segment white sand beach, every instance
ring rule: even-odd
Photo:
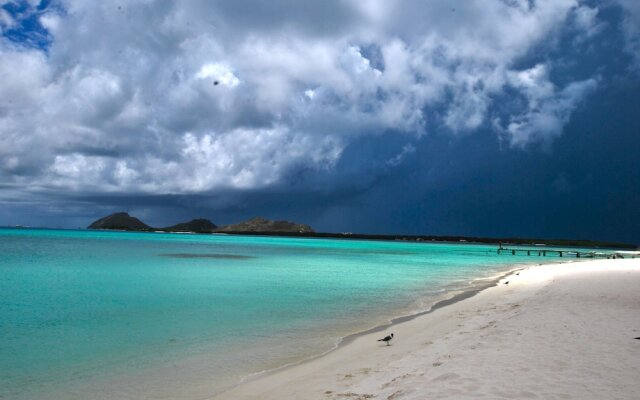
[[[640,259],[590,261],[529,267],[502,279],[500,283],[469,298],[392,327],[385,332],[366,334],[322,357],[254,379],[220,395],[216,399],[498,399],[637,399],[640,395],[640,340],[633,339],[640,336]],[[389,347],[375,340],[391,332],[395,333],[395,339]]]

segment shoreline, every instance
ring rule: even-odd
[[[507,271],[487,278],[479,278],[472,280],[468,287],[447,290],[443,293],[452,295],[436,301],[425,310],[415,312],[411,314],[401,315],[391,318],[386,324],[379,324],[367,329],[352,333],[340,338],[333,347],[321,353],[310,356],[298,361],[293,362],[273,368],[251,374],[243,378],[236,384],[214,395],[213,399],[240,386],[256,380],[264,378],[276,373],[308,363],[323,357],[344,347],[361,337],[375,333],[378,333],[395,326],[415,319],[431,313],[437,310],[472,297],[487,289],[498,285],[501,280],[510,275],[531,266],[532,265],[521,264]],[[572,260],[557,263],[562,264],[576,262]]]
[[[415,352],[425,352],[425,348],[436,342],[446,341],[459,335],[479,333],[478,329],[459,330],[486,313],[491,314],[491,307],[499,308],[510,302],[535,303],[540,295],[539,291],[546,289],[559,290],[554,282],[562,280],[572,281],[565,276],[572,276],[574,281],[584,278],[587,274],[605,273],[615,277],[623,265],[635,272],[634,279],[640,278],[640,260],[598,260],[535,265],[521,265],[475,287],[434,303],[428,310],[411,315],[394,318],[389,323],[347,336],[334,349],[315,357],[250,376],[238,385],[215,395],[213,399],[294,398],[377,398],[389,392],[388,387],[397,386],[396,391],[383,398],[404,398],[401,394],[419,387],[419,383],[391,385],[392,380],[381,386],[376,383],[384,381],[395,368],[390,368],[388,363],[392,361],[405,369],[410,369],[412,377],[420,370],[423,376],[438,368],[444,361],[434,361],[429,364],[415,365]],[[394,346],[383,346],[394,357],[388,358],[374,340],[384,331],[397,331]],[[457,350],[460,346],[448,346],[444,343],[439,346],[445,353]],[[499,315],[494,315],[495,321],[484,321],[490,325],[502,322]],[[577,290],[570,294],[578,297],[588,295]],[[497,355],[497,360],[488,360],[489,363],[500,363],[502,359]],[[457,325],[458,315],[461,311],[465,316]],[[508,280],[512,281],[510,285],[499,284]],[[514,308],[519,311],[522,304]],[[640,330],[634,335],[640,336]],[[626,284],[618,282],[618,286]],[[460,375],[459,371],[453,375]]]
[[[323,352],[306,357],[302,359],[279,366],[250,374],[244,377],[237,383],[223,390],[212,395],[214,399],[243,385],[298,366],[315,361],[348,345],[359,338],[370,334],[382,332],[397,325],[414,320],[437,310],[470,298],[487,289],[497,286],[502,279],[524,269],[534,266],[560,264],[567,264],[585,261],[575,260],[565,260],[552,263],[539,264],[535,263],[512,264],[508,270],[486,277],[476,278],[470,281],[467,286],[456,288],[443,289],[444,298],[435,299],[426,309],[417,310],[413,313],[397,315],[393,317],[386,323],[379,324],[347,335],[338,339],[334,346]]]

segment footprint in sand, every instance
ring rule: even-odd
[[[348,380],[354,378],[354,374],[358,374],[367,375],[373,370],[370,368],[362,368],[352,373],[348,373],[342,376],[343,380]]]
[[[340,393],[335,395],[338,397],[354,398],[358,400],[374,398],[376,396],[372,394],[360,394],[352,392],[348,392],[346,393]]]
[[[414,374],[408,373],[407,373],[400,376],[398,376],[394,378],[390,381],[382,385],[382,388],[386,388],[391,385],[407,378],[408,377],[414,376]]]
[[[388,400],[392,400],[396,398],[398,396],[403,393],[402,390],[400,390],[393,393],[386,398]]]
[[[485,329],[490,327],[495,326],[495,324],[498,322],[494,320],[495,321],[491,321],[485,325],[480,327],[480,329]]]
[[[433,379],[432,381],[445,381],[459,378],[461,376],[455,373],[445,373]]]

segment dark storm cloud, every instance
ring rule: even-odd
[[[155,224],[177,222],[172,217],[207,216],[224,223],[256,214],[282,218],[299,217],[323,229],[360,230],[472,230],[485,220],[470,216],[447,227],[432,221],[459,220],[449,211],[473,206],[461,198],[477,198],[482,206],[493,189],[504,207],[516,200],[487,183],[487,176],[470,174],[474,169],[492,175],[499,164],[508,171],[528,159],[539,160],[552,156],[585,105],[617,81],[633,82],[637,77],[640,10],[636,2],[624,0],[603,2],[570,0],[510,1],[469,1],[454,8],[449,1],[390,3],[382,0],[309,2],[209,1],[177,2],[170,1],[92,2],[70,0],[53,3],[1,1],[0,80],[0,202],[13,205],[2,220],[14,221],[34,210],[31,220],[54,220],[71,214],[89,216],[117,209],[134,210]],[[569,197],[587,185],[565,170],[535,177]],[[44,32],[49,40],[38,47],[20,40],[16,33]],[[431,216],[432,224],[422,223],[418,215]],[[20,13],[10,11],[20,4]]]

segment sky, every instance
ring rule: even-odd
[[[221,226],[256,216],[308,223],[318,231],[370,233],[588,239],[640,243],[640,0],[435,0],[427,1],[346,0],[304,1],[297,0],[169,1],[0,0],[0,224],[78,228],[114,211],[126,211],[153,226],[164,226],[202,216]]]

